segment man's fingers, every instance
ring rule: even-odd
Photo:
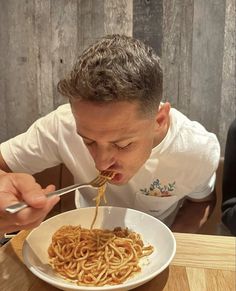
[[[49,185],[44,189],[37,183],[33,177],[27,174],[16,174],[12,173],[1,177],[0,190],[0,231],[9,232],[32,228],[40,224],[45,218],[50,211],[54,206],[60,199],[58,196],[55,196],[48,198],[45,195],[55,190],[55,185]],[[7,207],[20,201],[25,201],[28,207],[14,214],[9,213],[4,209]]]
[[[53,185],[49,185],[44,189],[40,189],[34,190],[24,193],[22,193],[22,197],[25,202],[30,206],[34,208],[41,208],[45,207],[48,199],[45,195],[55,190],[55,186]]]
[[[60,199],[59,197],[55,196],[53,197],[47,199],[47,200],[44,208],[36,209],[37,208],[28,207],[14,214],[6,213],[5,212],[2,216],[0,212],[0,231],[3,232],[10,232],[19,230],[28,229],[38,226],[45,218],[50,211],[54,206]]]
[[[55,185],[51,185],[53,184],[49,185],[45,188],[45,194],[51,193],[51,192],[55,191],[56,188]]]

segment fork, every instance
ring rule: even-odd
[[[99,173],[99,174],[96,178],[91,181],[87,183],[80,184],[76,184],[57,190],[49,193],[45,195],[48,198],[54,196],[54,195],[61,196],[74,190],[86,187],[98,188],[102,186],[107,182],[113,178],[115,174],[113,173],[115,172],[107,171],[103,171]],[[20,202],[9,206],[5,208],[5,212],[6,211],[13,214],[29,206],[24,202]]]

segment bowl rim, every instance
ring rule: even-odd
[[[160,220],[151,215],[141,211],[135,209],[122,207],[112,206],[99,206],[99,209],[103,208],[104,209],[118,209],[126,211],[136,212],[138,214],[142,214],[148,217],[154,221],[158,221],[163,228],[165,229],[172,239],[173,245],[172,253],[166,262],[160,268],[141,279],[137,279],[137,281],[133,282],[125,281],[124,283],[115,285],[91,286],[76,285],[76,283],[70,282],[68,279],[68,282],[64,279],[65,282],[59,282],[55,279],[50,277],[46,274],[37,268],[31,265],[27,257],[27,251],[29,247],[27,243],[27,239],[35,232],[40,225],[47,223],[52,220],[56,217],[62,216],[72,212],[85,211],[91,210],[97,208],[93,206],[91,207],[87,207],[79,208],[71,210],[55,215],[44,221],[37,227],[31,230],[27,236],[23,244],[22,251],[23,262],[32,273],[43,281],[59,288],[68,288],[72,290],[83,291],[88,291],[115,290],[121,288],[127,288],[124,290],[128,290],[132,287],[135,288],[146,283],[155,277],[167,268],[174,257],[176,253],[176,240],[171,230]],[[63,280],[63,277],[60,278]],[[136,287],[132,286],[136,285]]]

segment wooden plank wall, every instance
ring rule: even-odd
[[[56,86],[60,78],[69,72],[78,53],[95,40],[108,33],[121,33],[132,34],[132,1],[126,0],[117,1],[112,0],[31,0],[0,0],[0,122],[1,126],[0,137],[0,143],[24,131],[31,125],[33,121],[51,111],[60,104],[67,102],[56,90]]]
[[[224,153],[225,143],[227,131],[229,125],[236,115],[236,95],[235,86],[236,74],[235,67],[236,25],[235,18],[236,20],[235,0],[185,0],[181,1],[165,0],[163,3],[164,10],[163,29],[163,53],[162,57],[165,75],[164,82],[164,98],[171,101],[172,104],[192,119],[199,121],[209,130],[217,134],[221,145],[222,156]]]
[[[236,24],[235,0],[84,0],[0,0],[0,122],[1,126],[0,137],[0,142],[26,130],[33,121],[51,111],[59,105],[67,101],[57,93],[56,87],[58,80],[66,74],[71,68],[75,58],[82,50],[101,36],[110,33],[122,33],[133,35],[151,45],[162,58],[164,73],[164,100],[169,100],[173,106],[177,108],[191,118],[201,122],[207,129],[216,133],[220,141],[223,155],[227,129],[231,121],[235,118],[236,108],[235,77],[235,46]]]

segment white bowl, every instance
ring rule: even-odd
[[[23,258],[24,262],[31,272],[44,281],[62,290],[78,290],[85,291],[114,290],[118,291],[130,290],[147,282],[163,271],[169,265],[175,254],[176,250],[176,242],[174,236],[167,226],[157,219],[147,214],[131,209],[116,207],[99,207],[98,216],[94,227],[104,229],[112,229],[117,226],[126,227],[136,232],[141,234],[144,244],[150,244],[154,246],[154,252],[148,258],[145,264],[141,265],[142,270],[130,279],[121,284],[109,286],[97,287],[93,287],[79,286],[74,283],[65,280],[56,274],[49,265],[48,255],[47,250],[51,242],[51,237],[56,230],[63,225],[79,225],[89,229],[95,212],[95,207],[90,207],[73,210],[63,213],[53,217],[47,220],[29,234],[23,246]]]

